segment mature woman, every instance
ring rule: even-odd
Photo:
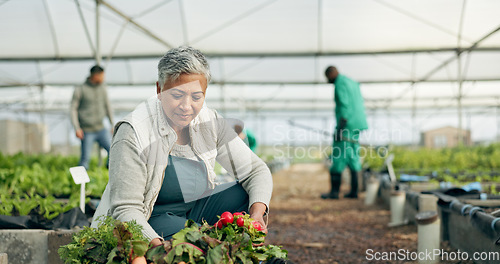
[[[141,104],[131,113],[116,125],[110,152],[109,182],[103,194],[101,202],[96,212],[92,226],[96,227],[98,223],[97,218],[102,215],[109,215],[116,219],[123,221],[134,220],[144,227],[143,234],[155,245],[160,244],[162,239],[167,239],[184,227],[185,220],[190,219],[200,223],[204,220],[211,224],[217,221],[217,216],[226,211],[246,211],[267,230],[263,217],[268,210],[272,191],[272,178],[268,168],[245,144],[234,131],[216,111],[203,106],[210,76],[209,64],[201,52],[190,47],[180,47],[168,51],[159,62],[158,67],[157,95]],[[218,184],[214,170],[215,160],[235,177],[236,184]]]

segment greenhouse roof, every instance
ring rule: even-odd
[[[9,111],[67,113],[73,86],[82,83],[98,57],[106,70],[106,78],[114,110],[123,114],[128,112],[142,100],[154,95],[154,84],[157,78],[156,65],[160,57],[172,47],[191,45],[205,53],[209,58],[213,79],[207,97],[207,104],[216,109],[231,112],[240,118],[268,113],[283,122],[294,116],[313,117],[319,126],[329,127],[332,121],[333,97],[332,86],[325,83],[324,70],[329,65],[336,65],[341,72],[360,82],[372,129],[393,127],[391,119],[409,134],[443,125],[478,127],[473,134],[477,139],[492,138],[500,134],[497,114],[500,103],[500,18],[500,1],[492,0],[330,0],[260,0],[250,1],[216,0],[207,1],[195,0],[99,0],[97,9],[95,0],[0,0],[0,108]]]
[[[123,0],[100,0],[98,23],[96,19],[96,2],[92,0],[0,0],[0,34],[2,38],[0,53],[0,85],[4,87],[31,84],[78,84],[93,62],[97,49],[111,73],[108,83],[119,85],[143,85],[155,82],[155,63],[169,48],[181,45],[192,45],[210,56],[215,83],[271,83],[296,83],[301,84],[322,83],[324,67],[333,63],[343,72],[362,82],[390,82],[478,80],[500,80],[500,46],[500,19],[497,13],[500,8],[500,2],[493,0],[457,1],[453,0],[417,0],[409,1],[387,0],[356,0],[317,1],[303,0],[210,1],[154,0],[143,1]],[[96,48],[96,23],[99,24],[99,43]],[[462,68],[462,75],[458,76],[458,62]]]

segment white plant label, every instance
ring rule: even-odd
[[[90,182],[90,180],[86,170],[85,167],[81,166],[76,166],[78,167],[72,167],[69,169],[75,184],[81,184],[85,183]]]

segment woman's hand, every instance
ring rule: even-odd
[[[267,234],[268,232],[267,225],[265,222],[263,217],[266,211],[267,207],[264,203],[259,202],[252,204],[252,205],[250,209],[250,217],[254,219],[260,223],[263,229],[262,231]]]
[[[154,247],[158,246],[163,244],[160,238],[153,238],[155,239],[151,240],[150,244]]]
[[[137,258],[133,259],[131,264],[147,264],[146,258],[143,256],[139,256],[141,257],[135,257]]]

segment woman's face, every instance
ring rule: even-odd
[[[181,74],[177,80],[172,82],[165,82],[162,92],[158,82],[157,85],[157,89],[158,97],[161,101],[165,113],[168,119],[169,124],[175,129],[181,129],[189,125],[189,124],[199,113],[203,105],[205,97],[205,93],[207,88],[207,81],[204,75],[198,74]]]

